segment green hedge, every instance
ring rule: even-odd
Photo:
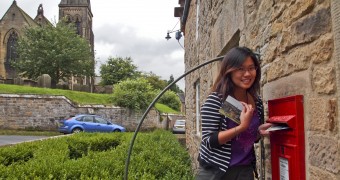
[[[85,179],[123,179],[128,149],[133,133],[80,133],[74,135],[40,141],[25,143],[7,147],[0,148],[0,179]],[[165,179],[169,180],[178,179],[193,179],[193,175],[191,169],[191,164],[189,156],[186,150],[179,143],[174,135],[167,131],[161,130],[157,130],[150,133],[139,133],[136,139],[130,161],[129,170],[129,179],[145,179],[149,180],[156,179]]]

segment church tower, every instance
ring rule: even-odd
[[[90,0],[61,0],[60,4],[59,5],[59,20],[66,18],[67,22],[72,23],[74,23],[76,28],[76,33],[87,40],[88,40],[89,43],[91,47],[92,57],[93,55],[93,62],[94,60],[94,36],[92,28],[92,21],[93,15],[91,9],[91,5]],[[93,89],[94,79],[93,77],[72,77],[72,81],[71,79],[69,83],[70,85],[70,89],[74,90],[74,84],[89,85],[91,93]],[[96,67],[93,67],[93,71],[94,69]]]
[[[84,38],[88,40],[91,46],[92,52],[94,52],[94,35],[92,29],[92,23],[93,13],[92,15],[90,0],[61,0],[60,4],[59,5],[59,20],[63,19],[61,18],[66,18],[68,22],[73,23],[75,23],[75,25],[77,29],[77,34],[81,35]]]

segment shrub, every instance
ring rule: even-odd
[[[155,94],[151,86],[148,82],[148,81],[142,78],[138,78],[140,79],[133,80],[129,80],[123,81],[114,86],[114,91],[112,96],[112,100],[115,105],[139,111],[140,110],[145,110],[151,102]]]
[[[62,180],[71,179],[123,179],[128,148],[130,144],[132,133],[79,133],[71,136],[66,136],[39,141],[19,144],[14,146],[4,147],[0,147],[0,179],[58,179]],[[128,175],[129,179],[162,179],[166,180],[179,179],[193,179],[189,155],[185,149],[179,143],[174,135],[168,131],[162,130],[157,130],[147,133],[140,133],[137,138],[131,156]],[[71,156],[70,145],[81,155],[75,158]]]
[[[181,103],[179,98],[176,94],[176,93],[170,90],[167,91],[162,95],[158,101],[159,103],[164,104],[175,110],[179,111],[180,109]]]

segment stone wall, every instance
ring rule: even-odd
[[[175,124],[175,121],[181,119],[185,120],[185,116],[180,114],[172,114],[162,113],[161,115],[162,123],[164,120],[164,128],[168,129],[172,129],[174,124]]]
[[[262,86],[262,95],[267,109],[266,101],[282,97],[299,94],[304,95],[304,102],[306,179],[340,179],[340,122],[338,105],[340,100],[339,84],[340,60],[340,1],[334,0],[307,0],[285,1],[280,0],[274,1],[239,0],[229,1],[220,0],[210,1],[200,1],[197,7],[198,0],[191,0],[188,16],[185,27],[185,67],[186,71],[206,61],[225,54],[233,46],[246,46],[260,53],[262,74],[261,82]],[[198,168],[197,159],[200,138],[199,132],[196,132],[196,96],[195,83],[200,83],[200,106],[206,98],[217,72],[217,62],[206,66],[192,73],[186,77],[186,109],[187,129],[186,140],[194,167]],[[266,154],[266,179],[271,179],[271,172],[269,140],[265,138]],[[196,21],[198,25],[198,32],[196,32]],[[198,12],[198,21],[196,17]]]
[[[129,131],[134,131],[139,123],[140,119],[145,112],[139,113],[120,107],[111,107],[99,105],[89,105],[79,106],[74,104],[70,100],[63,96],[30,95],[0,94],[0,129],[34,129],[57,130],[58,124],[58,120],[64,119],[76,114],[87,113],[98,114],[105,118],[109,119],[114,123],[122,125]],[[146,130],[156,128],[163,128],[164,126],[160,120],[160,116],[157,110],[152,109],[148,114],[141,127],[141,130]]]

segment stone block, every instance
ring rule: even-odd
[[[291,23],[296,21],[300,18],[311,13],[314,7],[315,1],[316,0],[298,0],[294,3],[290,4],[286,11],[283,14],[283,19],[286,19],[287,24],[285,25],[290,25]]]
[[[262,47],[261,52],[265,52],[262,55],[261,59],[263,60],[262,64],[267,64],[273,61],[277,56],[279,52],[279,48],[281,43],[282,38],[280,36],[282,35],[273,35],[276,37],[271,38],[266,45]],[[275,24],[271,27],[274,28],[281,28],[276,30],[272,29],[272,31],[280,31],[281,34],[282,28],[280,27],[275,27],[280,25],[276,24]],[[275,33],[280,34],[277,32],[272,32],[272,34]]]
[[[310,47],[308,52],[312,52],[310,53],[311,59],[311,61],[316,64],[329,61],[331,58],[333,54],[334,47],[334,43],[333,36],[330,34],[326,34],[328,35],[322,36],[314,43]]]
[[[300,19],[292,24],[291,29],[291,40],[286,43],[288,43],[285,49],[287,50],[292,48],[300,44],[311,42],[313,41],[322,35],[323,35],[331,31],[331,17],[330,8],[325,8],[317,11],[317,12],[310,15],[306,17]]]
[[[327,116],[328,113],[326,108],[328,103],[328,100],[323,98],[309,98],[307,104],[309,104],[309,112],[308,116],[310,116],[309,121],[309,122],[304,125],[307,127],[308,131],[312,131],[325,132],[327,131],[328,124],[329,124]]]
[[[312,76],[312,80],[313,88],[317,93],[322,94],[332,94],[335,92],[336,88],[335,76],[335,72],[334,68],[330,65],[327,66],[323,65],[319,65],[321,66],[317,66],[313,69]]]
[[[266,72],[267,79],[265,79],[269,82],[279,78],[288,74],[288,64],[286,63],[285,62],[283,58],[279,57],[272,63],[269,64],[267,68],[267,74]]]
[[[269,100],[288,96],[301,94],[302,95],[307,95],[309,91],[310,87],[309,82],[310,82],[309,78],[308,73],[307,71],[301,71],[303,72],[296,73],[291,75],[272,82],[268,83],[263,86],[263,98],[265,101]]]
[[[310,52],[312,48],[316,48],[314,47],[304,46],[300,46],[288,52],[287,56],[286,56],[285,60],[289,68],[287,69],[288,73],[290,73],[298,71],[305,70],[309,68],[310,60],[310,54],[305,52]]]
[[[313,180],[338,180],[338,178],[337,178],[333,175],[332,174],[322,170],[316,167],[312,166],[311,165],[307,171],[310,172],[310,178],[308,179]]]
[[[335,174],[339,173],[340,171],[340,149],[339,142],[337,139],[319,135],[312,135],[305,140],[307,140],[309,149],[309,153],[308,160],[311,165]]]

